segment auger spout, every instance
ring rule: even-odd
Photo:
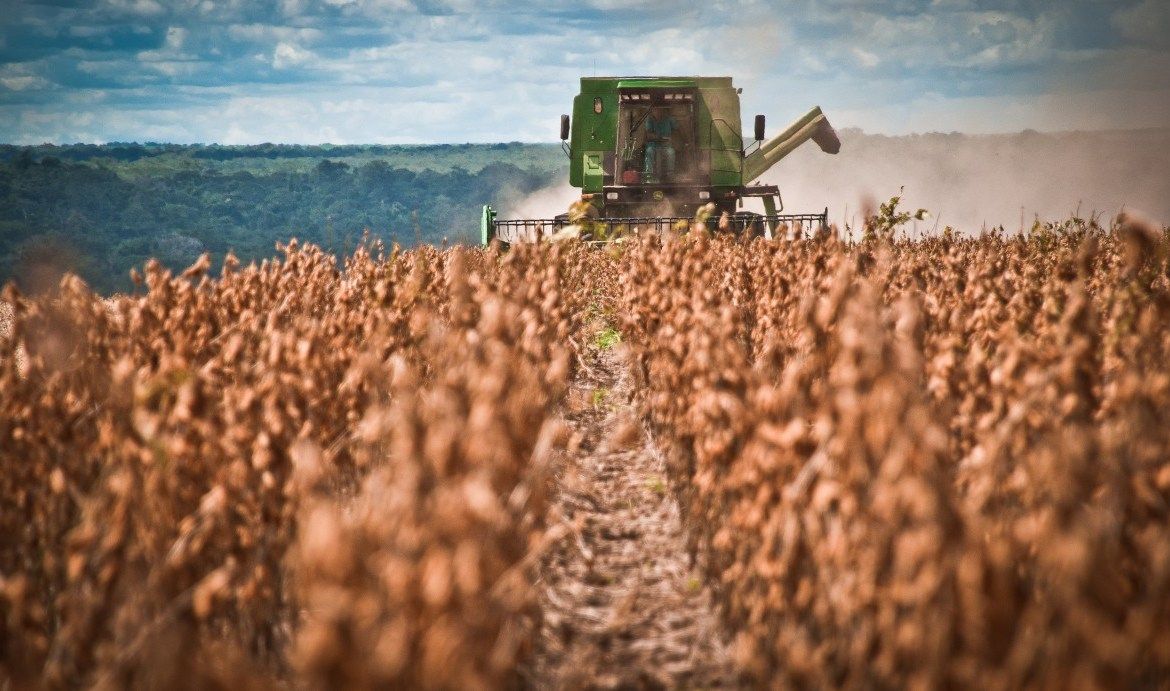
[[[743,177],[744,181],[755,180],[802,144],[812,138],[825,153],[836,154],[840,148],[840,141],[836,133],[819,107],[814,107],[805,115],[793,123],[744,159]]]

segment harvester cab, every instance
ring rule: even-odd
[[[713,205],[715,211],[706,216],[712,229],[772,236],[781,228],[810,229],[826,225],[828,212],[785,215],[778,187],[753,183],[770,168],[810,138],[824,151],[835,155],[840,147],[838,136],[817,107],[772,138],[764,142],[765,116],[757,115],[754,122],[754,141],[746,147],[741,128],[739,93],[729,77],[582,77],[581,91],[574,100],[572,116],[561,116],[561,138],[569,160],[570,184],[583,190],[577,219],[564,214],[548,219],[498,219],[490,205],[483,208],[481,234],[484,245],[496,239],[508,243],[545,238],[567,225],[577,224],[590,239],[601,240],[645,230],[664,231],[691,224],[702,208]],[[742,210],[744,198],[761,197],[764,214]]]
[[[665,187],[697,183],[696,148],[694,120],[694,89],[682,88],[666,91],[662,90],[619,88],[617,148],[620,154],[614,162],[614,177],[620,186]]]

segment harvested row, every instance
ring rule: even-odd
[[[1125,221],[1111,232],[1083,223],[1041,230],[1026,238],[948,236],[920,241],[873,237],[855,245],[824,237],[810,241],[744,243],[699,237],[634,242],[622,260],[620,312],[646,414],[666,451],[697,552],[705,557],[742,670],[758,683],[802,687],[1131,687],[1164,683],[1170,670],[1170,467],[1170,242],[1165,233]]]
[[[30,300],[8,291],[13,316],[0,347],[0,678],[60,686],[267,684],[283,679],[353,687],[377,684],[494,687],[508,683],[531,641],[530,561],[544,529],[542,461],[558,434],[547,413],[566,386],[576,319],[567,285],[574,248],[527,247],[503,257],[477,251],[424,249],[404,254],[360,250],[341,266],[315,248],[289,245],[282,260],[240,269],[230,258],[221,279],[209,280],[205,261],[174,278],[154,264],[147,269],[145,295],[103,302],[76,279],[67,279],[57,294]]]

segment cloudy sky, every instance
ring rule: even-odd
[[[595,0],[586,3],[447,0],[96,0],[89,2],[0,0],[0,141],[17,143],[100,141],[375,143],[555,141],[558,115],[568,110],[579,77],[594,74],[729,74],[744,88],[744,116],[763,111],[777,124],[821,104],[835,125],[893,134],[930,131],[1000,132],[1166,126],[1170,121],[1170,3],[1165,0],[998,0],[873,0],[675,3],[652,0]]]

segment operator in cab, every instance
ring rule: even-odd
[[[646,120],[646,137],[643,172],[647,182],[664,182],[674,176],[675,162],[675,150],[671,139],[678,125],[667,108],[654,108]]]

